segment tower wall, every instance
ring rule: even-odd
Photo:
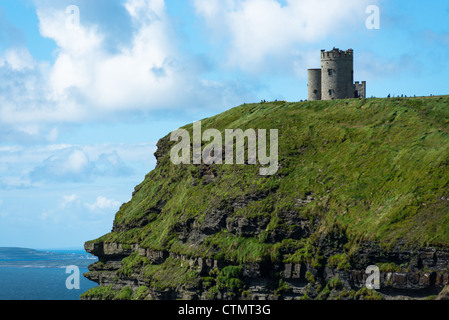
[[[362,98],[362,99],[366,98],[366,81],[362,81],[361,83],[357,81],[354,85],[354,97],[357,98]]]
[[[330,51],[321,50],[321,96],[322,100],[330,100],[339,99],[354,98],[354,92],[353,50],[351,49],[344,51],[337,49]]]
[[[308,72],[308,100],[310,101],[314,101],[321,100],[322,96],[321,84],[322,80],[322,73],[321,69],[309,69]]]

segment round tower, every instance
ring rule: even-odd
[[[316,101],[321,100],[322,93],[321,92],[322,73],[321,69],[309,69],[308,72],[308,100],[311,101]]]
[[[321,50],[321,94],[322,100],[330,100],[339,99],[354,98],[353,61],[353,50],[351,49],[344,51],[335,48],[331,51]]]

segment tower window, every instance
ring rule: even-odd
[[[332,89],[328,89],[330,90],[327,92],[329,92],[329,96],[333,95],[332,94]]]
[[[331,76],[333,75],[333,69],[328,69],[328,75]]]
[[[314,94],[317,94],[318,92],[318,90],[314,90]]]

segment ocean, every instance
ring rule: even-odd
[[[0,248],[0,300],[79,300],[80,295],[93,287],[97,286],[97,284],[86,279],[82,274],[88,271],[87,267],[98,260],[82,250],[49,250],[43,251],[21,248]]]

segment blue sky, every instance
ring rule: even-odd
[[[307,68],[320,67],[320,49],[355,49],[355,80],[367,80],[367,96],[447,94],[448,64],[444,63],[449,51],[449,2],[442,0],[417,1],[413,0],[107,0],[0,0],[0,246],[19,246],[37,248],[81,247],[85,241],[96,238],[110,231],[115,213],[122,203],[130,200],[133,189],[155,165],[154,153],[157,140],[185,124],[216,114],[243,103],[280,99],[295,101],[306,99],[307,85]],[[380,9],[380,29],[368,29],[366,7],[374,5]],[[79,8],[79,24],[75,23],[74,11],[65,11],[71,4]]]

